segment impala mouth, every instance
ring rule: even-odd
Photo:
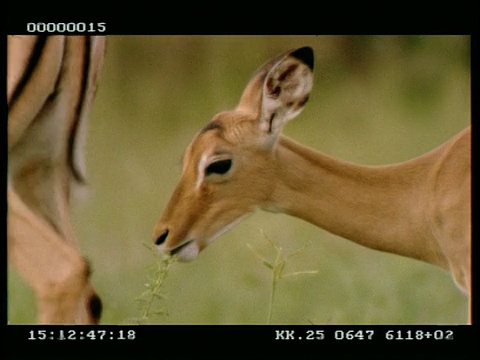
[[[175,255],[179,253],[181,250],[185,248],[192,243],[193,243],[194,240],[190,240],[183,244],[170,251],[171,256],[172,255]]]
[[[170,251],[170,255],[175,256],[177,256],[179,261],[184,262],[188,262],[193,260],[198,255],[199,251],[199,249],[197,245],[194,240],[190,240],[183,244]]]

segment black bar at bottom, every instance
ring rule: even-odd
[[[4,329],[9,358],[16,359],[28,354],[34,354],[36,359],[44,358],[55,359],[86,358],[95,354],[99,351],[106,351],[107,358],[130,358],[142,355],[142,359],[153,358],[159,359],[170,354],[169,358],[189,358],[188,356],[203,356],[227,359],[238,356],[268,355],[268,359],[277,353],[290,356],[295,359],[308,358],[327,350],[333,350],[338,354],[358,356],[357,351],[364,350],[371,354],[382,354],[390,359],[405,353],[431,356],[435,353],[456,356],[463,353],[479,339],[477,329],[473,326],[443,325],[439,326],[425,325],[380,325],[340,325],[193,325],[67,326],[10,325]]]

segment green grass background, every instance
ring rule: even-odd
[[[93,266],[92,281],[104,301],[103,324],[127,324],[140,315],[138,298],[144,291],[157,257],[142,244],[150,242],[153,230],[180,175],[182,153],[195,133],[218,112],[235,106],[245,85],[256,68],[280,52],[307,44],[314,48],[316,58],[314,87],[310,100],[302,114],[287,125],[284,132],[300,142],[338,158],[364,164],[385,164],[407,160],[436,147],[470,123],[470,39],[466,36],[111,36],[108,41],[106,58],[88,133],[87,157],[89,186],[87,196],[73,206],[73,219],[80,247]],[[272,274],[247,247],[247,243],[272,262],[275,254],[266,238],[273,239],[287,254],[310,243],[306,249],[287,261],[286,272],[316,269],[319,273],[286,278],[278,284],[272,317],[272,323],[305,324],[465,324],[467,317],[467,299],[456,287],[448,274],[436,267],[413,260],[364,248],[293,217],[258,212],[209,246],[193,263],[172,265],[162,290],[166,297],[157,304],[167,307],[168,315],[152,317],[151,323],[194,324],[264,324],[267,319]],[[8,323],[35,323],[35,298],[13,268],[9,268],[8,301]]]

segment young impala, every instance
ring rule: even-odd
[[[185,151],[181,178],[154,232],[154,242],[161,250],[178,256],[179,260],[190,261],[211,242],[257,209],[290,214],[364,246],[421,260],[438,266],[450,272],[458,286],[466,293],[470,292],[471,203],[470,150],[471,131],[468,127],[439,147],[410,161],[386,166],[362,166],[338,160],[306,147],[281,134],[284,124],[299,114],[308,100],[313,82],[313,51],[308,46],[280,55],[259,69],[247,85],[235,110],[218,113],[194,138]]]

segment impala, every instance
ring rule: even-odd
[[[288,214],[305,220],[328,231],[367,247],[416,259],[438,266],[450,272],[459,288],[470,294],[471,203],[470,148],[471,131],[469,127],[432,151],[406,162],[383,166],[363,166],[335,159],[313,149],[304,146],[281,134],[284,125],[302,111],[312,89],[314,56],[311,48],[304,47],[280,55],[259,69],[247,85],[235,109],[217,114],[194,138],[185,151],[181,177],[154,231],[153,241],[163,251],[176,256],[182,261],[191,261],[210,243],[257,209]]]
[[[19,272],[34,291],[38,300],[39,322],[49,324],[55,323],[70,324],[94,324],[100,320],[101,302],[89,281],[89,268],[76,243],[70,219],[69,202],[74,186],[84,182],[82,152],[82,143],[100,69],[103,61],[105,41],[104,37],[60,36],[39,37],[35,36],[8,36],[7,45],[8,162],[7,198],[8,202],[7,224],[8,257],[17,267]]]

